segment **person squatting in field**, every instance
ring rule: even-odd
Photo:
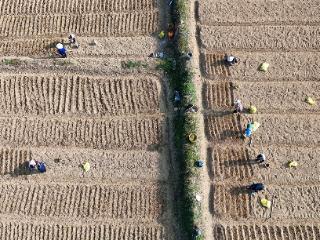
[[[44,162],[36,161],[34,160],[30,160],[28,163],[28,168],[30,172],[31,170],[31,172],[35,170],[36,169],[41,173],[47,172],[46,171],[46,166]]]
[[[58,43],[56,46],[58,54],[62,57],[65,58],[67,57],[67,50],[63,45],[62,43]]]
[[[243,112],[243,105],[239,99],[237,99],[236,101],[235,99],[234,106],[235,108],[234,113],[239,113]]]
[[[72,46],[76,48],[80,47],[79,46],[79,45],[74,34],[70,34],[68,38],[70,46],[72,47]]]
[[[264,153],[259,153],[261,154],[258,154],[256,158],[256,162],[260,164],[264,164],[265,167],[269,167],[269,165],[266,161],[266,157]]]
[[[239,60],[234,56],[230,55],[225,55],[224,61],[227,66],[232,66],[236,64],[236,62],[237,64]]]
[[[246,188],[249,190],[250,194],[252,194],[256,193],[260,191],[263,191],[265,188],[264,184],[260,183],[254,183],[250,185]]]

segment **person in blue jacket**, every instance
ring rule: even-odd
[[[67,56],[67,50],[63,45],[62,43],[58,43],[56,46],[58,53],[62,56],[60,57],[66,58]]]
[[[46,172],[46,166],[44,162],[39,162],[38,161],[37,166],[38,171],[42,173]]]

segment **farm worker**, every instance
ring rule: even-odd
[[[246,128],[245,130],[244,137],[245,137],[248,138],[246,137],[251,137],[252,133],[252,130],[250,128]]]
[[[37,168],[39,172],[43,173],[46,172],[46,167],[44,162],[38,162],[37,164]]]
[[[253,122],[250,121],[247,125],[246,129],[245,130],[244,137],[251,137],[253,130],[252,132],[253,126]]]
[[[193,230],[193,236],[196,240],[200,235],[201,237],[202,233],[201,229],[199,229],[196,225]]]
[[[230,55],[226,55],[224,60],[227,65],[231,66],[237,63],[238,61],[238,59],[234,56]]]
[[[174,94],[174,102],[177,103],[181,101],[180,93],[177,91],[175,91]]]
[[[68,38],[69,40],[70,45],[72,45],[73,44],[77,49],[79,46],[79,45],[76,40],[76,38],[74,34],[70,34]]]
[[[71,44],[75,44],[76,42],[76,38],[74,34],[70,34],[68,38],[69,39],[69,43]]]
[[[261,153],[257,155],[256,160],[258,163],[264,163],[265,167],[269,167],[269,165],[270,164],[266,163],[266,157],[264,153]]]
[[[264,190],[265,188],[264,184],[260,183],[255,183],[251,184],[251,185],[247,187],[250,192],[253,193],[254,193]]]
[[[198,111],[198,107],[194,105],[190,104],[186,107],[185,113],[186,112],[192,112],[193,113]]]
[[[258,163],[262,163],[266,161],[266,157],[264,153],[261,153],[257,155],[256,160]]]
[[[195,166],[199,168],[202,168],[204,166],[204,162],[202,160],[198,160],[195,162]]]
[[[68,57],[67,56],[67,51],[65,47],[62,45],[64,44],[58,43],[56,46],[57,49],[59,54],[64,58]]]
[[[238,99],[234,102],[234,106],[235,108],[234,113],[241,113],[243,110],[243,106],[240,100]]]
[[[28,163],[28,167],[30,171],[31,171],[35,170],[37,163],[35,160],[30,160]]]

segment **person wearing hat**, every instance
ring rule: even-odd
[[[236,65],[234,64],[238,63],[238,59],[234,56],[230,55],[226,55],[224,59],[225,63],[229,66]]]
[[[63,45],[62,43],[58,43],[56,46],[58,53],[62,56],[60,57],[66,58],[67,56],[67,50]]]
[[[35,170],[37,163],[35,160],[30,160],[28,163],[28,169],[31,171]]]
[[[266,157],[264,153],[261,153],[257,155],[256,159],[257,163],[262,164],[264,164],[265,167],[269,167],[270,166],[269,163],[266,162]]]
[[[261,153],[257,155],[256,160],[258,163],[262,163],[266,161],[266,157],[264,153]]]

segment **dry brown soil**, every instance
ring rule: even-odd
[[[319,34],[319,1],[299,0],[270,1],[258,0],[209,0],[196,2],[196,9],[200,65],[202,73],[202,98],[206,140],[203,144],[207,151],[207,167],[211,186],[208,198],[211,225],[210,229],[206,229],[207,235],[217,240],[298,240],[310,239],[315,240],[320,238],[320,220],[318,199],[320,195],[319,161],[320,145],[319,103],[313,106],[307,104],[304,99],[308,96],[319,101]],[[252,144],[240,138],[250,118],[262,124],[253,135]],[[244,113],[240,115],[232,114],[235,99],[240,99],[246,108],[252,103],[258,110],[257,114]],[[263,182],[267,189],[259,194],[249,195],[245,187],[253,182]],[[228,67],[223,63],[224,54],[233,54],[241,60],[236,66]],[[268,168],[255,161],[257,154],[262,152],[266,153]],[[261,206],[260,198],[266,198],[272,201],[272,207],[268,209]],[[271,64],[267,72],[258,71],[259,65],[265,61]],[[288,169],[288,161],[297,161],[299,165],[296,169]]]
[[[172,191],[168,126],[167,87],[162,73],[155,69],[156,60],[146,57],[151,53],[157,51],[161,45],[156,36],[160,28],[165,25],[166,10],[162,1],[154,0],[58,0],[0,0],[0,176],[0,240],[96,240],[100,239],[125,240],[177,240],[179,235],[173,215],[171,195]],[[47,172],[43,174],[31,174],[25,168],[25,162],[31,159],[46,162]],[[68,48],[68,59],[61,59],[56,53],[55,46],[56,42],[63,42]],[[69,46],[67,36],[74,32],[80,45],[77,49]],[[124,65],[127,61],[140,62],[144,66],[129,68]],[[81,164],[88,160],[92,168],[86,173],[82,170]]]

